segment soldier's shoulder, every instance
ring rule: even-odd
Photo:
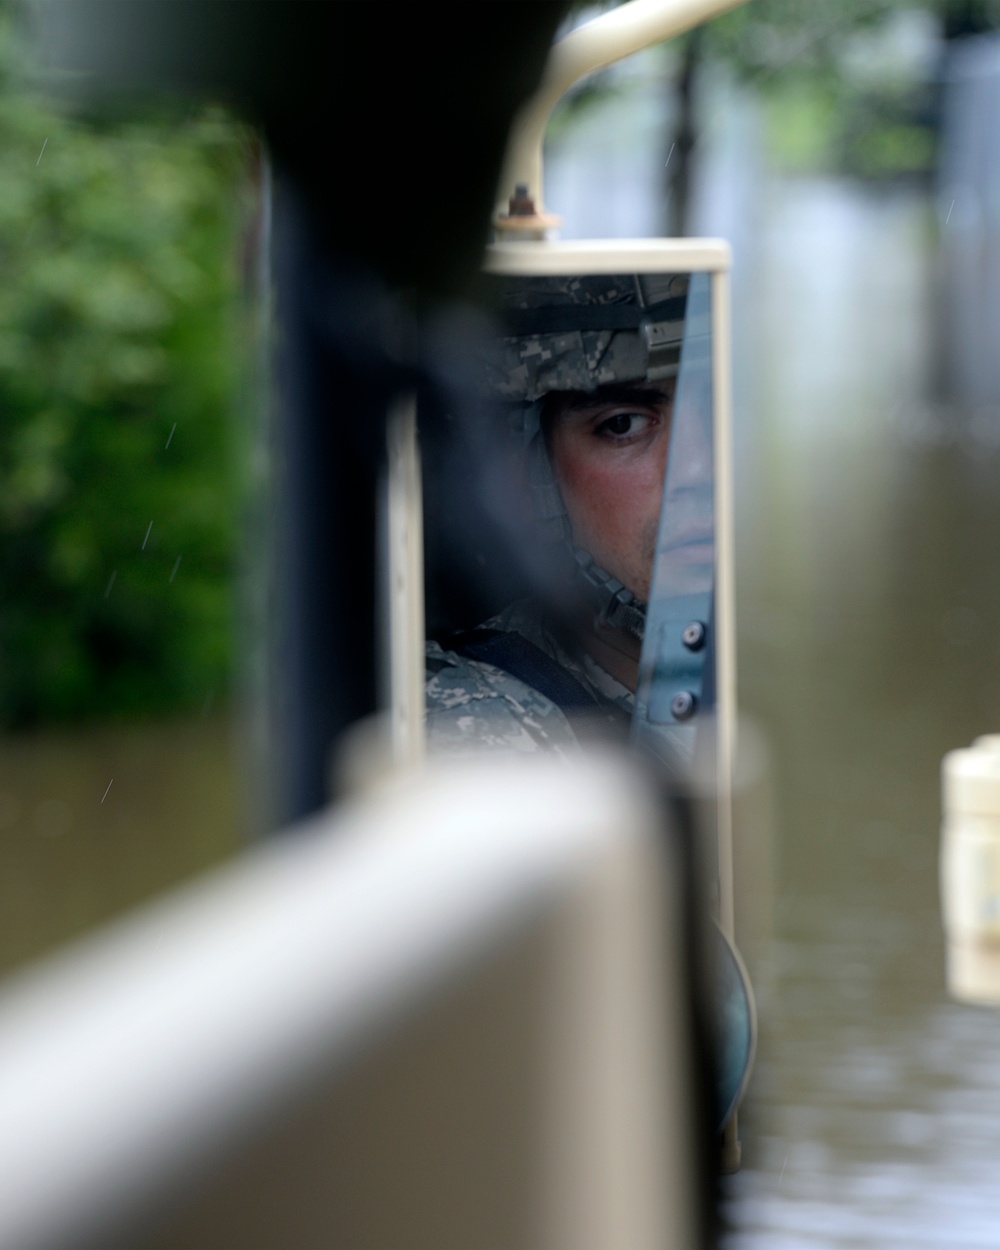
[[[483,748],[519,751],[552,750],[572,752],[579,748],[577,739],[564,713],[547,697],[505,671],[447,650],[437,643],[427,644],[427,671],[426,694],[428,743],[432,750],[474,750]]]

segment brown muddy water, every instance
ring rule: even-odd
[[[241,843],[242,812],[232,726],[224,716],[186,721],[120,723],[9,736],[0,739],[0,971],[7,970],[233,854]]]
[[[771,197],[759,339],[763,362],[749,439],[753,457],[739,467],[740,700],[769,741],[774,818],[771,932],[756,960],[761,1026],[758,1066],[743,1124],[745,1167],[728,1185],[729,1250],[808,1250],[874,1247],[992,1248],[1000,1245],[1000,1013],[952,1003],[946,995],[937,875],[941,755],[1000,727],[1000,412],[973,414],[932,400],[938,363],[933,312],[937,295],[929,204],[915,195],[875,195],[832,183],[783,183]]]

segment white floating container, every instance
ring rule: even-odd
[[[963,1001],[1000,1005],[1000,733],[978,737],[970,748],[955,750],[945,755],[942,766],[943,816],[941,851],[941,883],[943,916],[946,938],[947,981],[950,994]]]

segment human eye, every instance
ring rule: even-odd
[[[655,419],[652,414],[641,409],[623,408],[601,416],[595,421],[594,432],[596,436],[612,441],[622,442],[637,439],[649,431]]]

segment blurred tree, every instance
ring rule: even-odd
[[[682,43],[678,74],[679,118],[672,138],[677,153],[666,169],[670,233],[686,234],[689,212],[691,158],[697,136],[694,83],[702,64],[714,61],[728,65],[737,78],[773,100],[794,148],[797,130],[811,145],[812,159],[843,173],[866,177],[929,174],[933,167],[937,108],[933,71],[921,78],[890,70],[862,73],[851,63],[867,37],[870,44],[892,20],[907,12],[928,15],[946,39],[1000,28],[1000,0],[811,0],[753,0],[689,35]]]
[[[779,159],[865,177],[928,174],[933,166],[936,101],[933,69],[915,74],[898,65],[876,64],[865,53],[879,46],[892,22],[908,12],[926,16],[946,37],[992,29],[1000,24],[1000,0],[773,0],[753,0],[673,41],[672,76],[675,103],[664,142],[665,234],[689,234],[693,164],[699,139],[699,81],[706,66],[724,66],[736,80],[753,88],[764,100],[775,135]],[[576,89],[557,119],[565,127],[616,90],[614,77],[603,71]],[[567,29],[618,4],[607,2],[574,4]]]
[[[25,88],[21,75],[23,54],[9,10],[0,8],[0,249],[4,275],[0,298],[0,721],[10,727],[55,718],[199,706],[228,680],[231,664],[231,593],[240,479],[230,419],[241,351],[237,244],[249,201],[248,134],[217,108],[203,107],[85,125],[67,118]]]
[[[782,155],[809,153],[811,161],[848,174],[872,176],[929,172],[933,159],[932,131],[935,122],[932,84],[892,70],[865,74],[853,73],[851,61],[868,40],[869,46],[903,11],[929,12],[935,19],[951,0],[817,0],[805,6],[800,0],[753,0],[706,26],[685,41],[681,57],[679,134],[687,134],[676,168],[667,168],[667,192],[674,231],[686,233],[689,213],[690,157],[697,138],[692,82],[706,62],[723,63],[742,83],[750,85],[771,104],[770,114],[785,128],[778,140]]]
[[[940,11],[943,21],[943,31],[946,39],[960,38],[964,36],[985,33],[1000,28],[1000,0],[937,0],[935,7]]]

